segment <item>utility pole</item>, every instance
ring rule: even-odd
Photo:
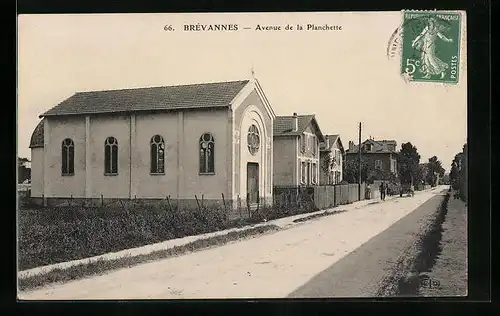
[[[358,169],[358,199],[360,202],[361,198],[361,165],[362,167],[361,160],[361,121],[359,124],[359,130],[358,149],[358,157],[359,159],[358,164],[359,162]]]

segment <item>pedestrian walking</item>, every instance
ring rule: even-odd
[[[380,185],[379,189],[380,191],[380,196],[381,200],[385,200],[386,189],[385,182],[382,182]]]

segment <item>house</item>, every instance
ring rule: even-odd
[[[18,179],[18,183],[23,183],[27,181],[30,181],[31,177],[31,162],[26,158],[18,158],[18,171],[17,175]]]
[[[273,136],[273,152],[274,168],[273,181],[275,186],[291,185],[295,186],[302,185],[315,185],[319,184],[320,154],[320,143],[325,140],[314,115],[298,115],[294,112],[292,116],[277,116],[274,123]]]
[[[257,203],[270,203],[272,197],[273,149],[272,145],[274,113],[257,79],[237,81],[103,91],[78,92],[40,116],[42,119],[31,136],[32,166],[32,198],[44,198],[46,204],[70,198],[98,202],[102,199],[140,199],[154,202],[169,196],[173,204],[192,207],[196,205],[195,194],[199,199],[203,195],[205,203],[224,203],[235,208],[239,197],[244,205]]]
[[[325,141],[320,144],[320,159],[321,163],[320,172],[320,185],[326,185],[339,184],[342,180],[343,161],[345,153],[345,151],[339,135],[325,135]]]
[[[390,172],[397,176],[398,172],[397,159],[398,153],[396,149],[397,143],[393,140],[377,140],[370,138],[361,143],[361,150],[362,160],[370,170],[386,171]],[[346,152],[346,162],[351,161],[358,161],[359,145],[356,145],[350,140],[348,149]]]

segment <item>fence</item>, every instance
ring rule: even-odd
[[[299,208],[324,209],[334,207],[340,205],[349,204],[359,200],[363,200],[367,198],[366,194],[366,186],[363,182],[361,185],[361,195],[359,195],[359,188],[358,184],[342,184],[334,185],[312,186],[275,186],[273,192],[274,206],[284,207]],[[368,198],[372,198],[370,194]]]

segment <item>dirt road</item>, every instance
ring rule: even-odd
[[[398,269],[397,264],[400,259],[405,260],[417,237],[423,227],[435,214],[443,200],[443,196],[434,196],[408,215],[398,221],[390,227],[367,242],[322,272],[290,294],[290,297],[370,297],[377,296],[384,281],[394,273],[394,269]],[[395,203],[401,203],[403,200],[395,200]],[[390,282],[397,282],[397,280],[390,280]],[[387,284],[391,286],[398,284]]]
[[[62,284],[53,285],[33,291],[19,294],[19,299],[145,299],[149,298],[162,299],[189,298],[281,298],[286,297],[321,272],[327,269],[347,255],[437,195],[443,188],[437,190],[420,192],[411,198],[402,198],[371,204],[364,207],[306,222],[301,225],[256,238],[232,243],[219,247],[111,272],[107,274]]]

